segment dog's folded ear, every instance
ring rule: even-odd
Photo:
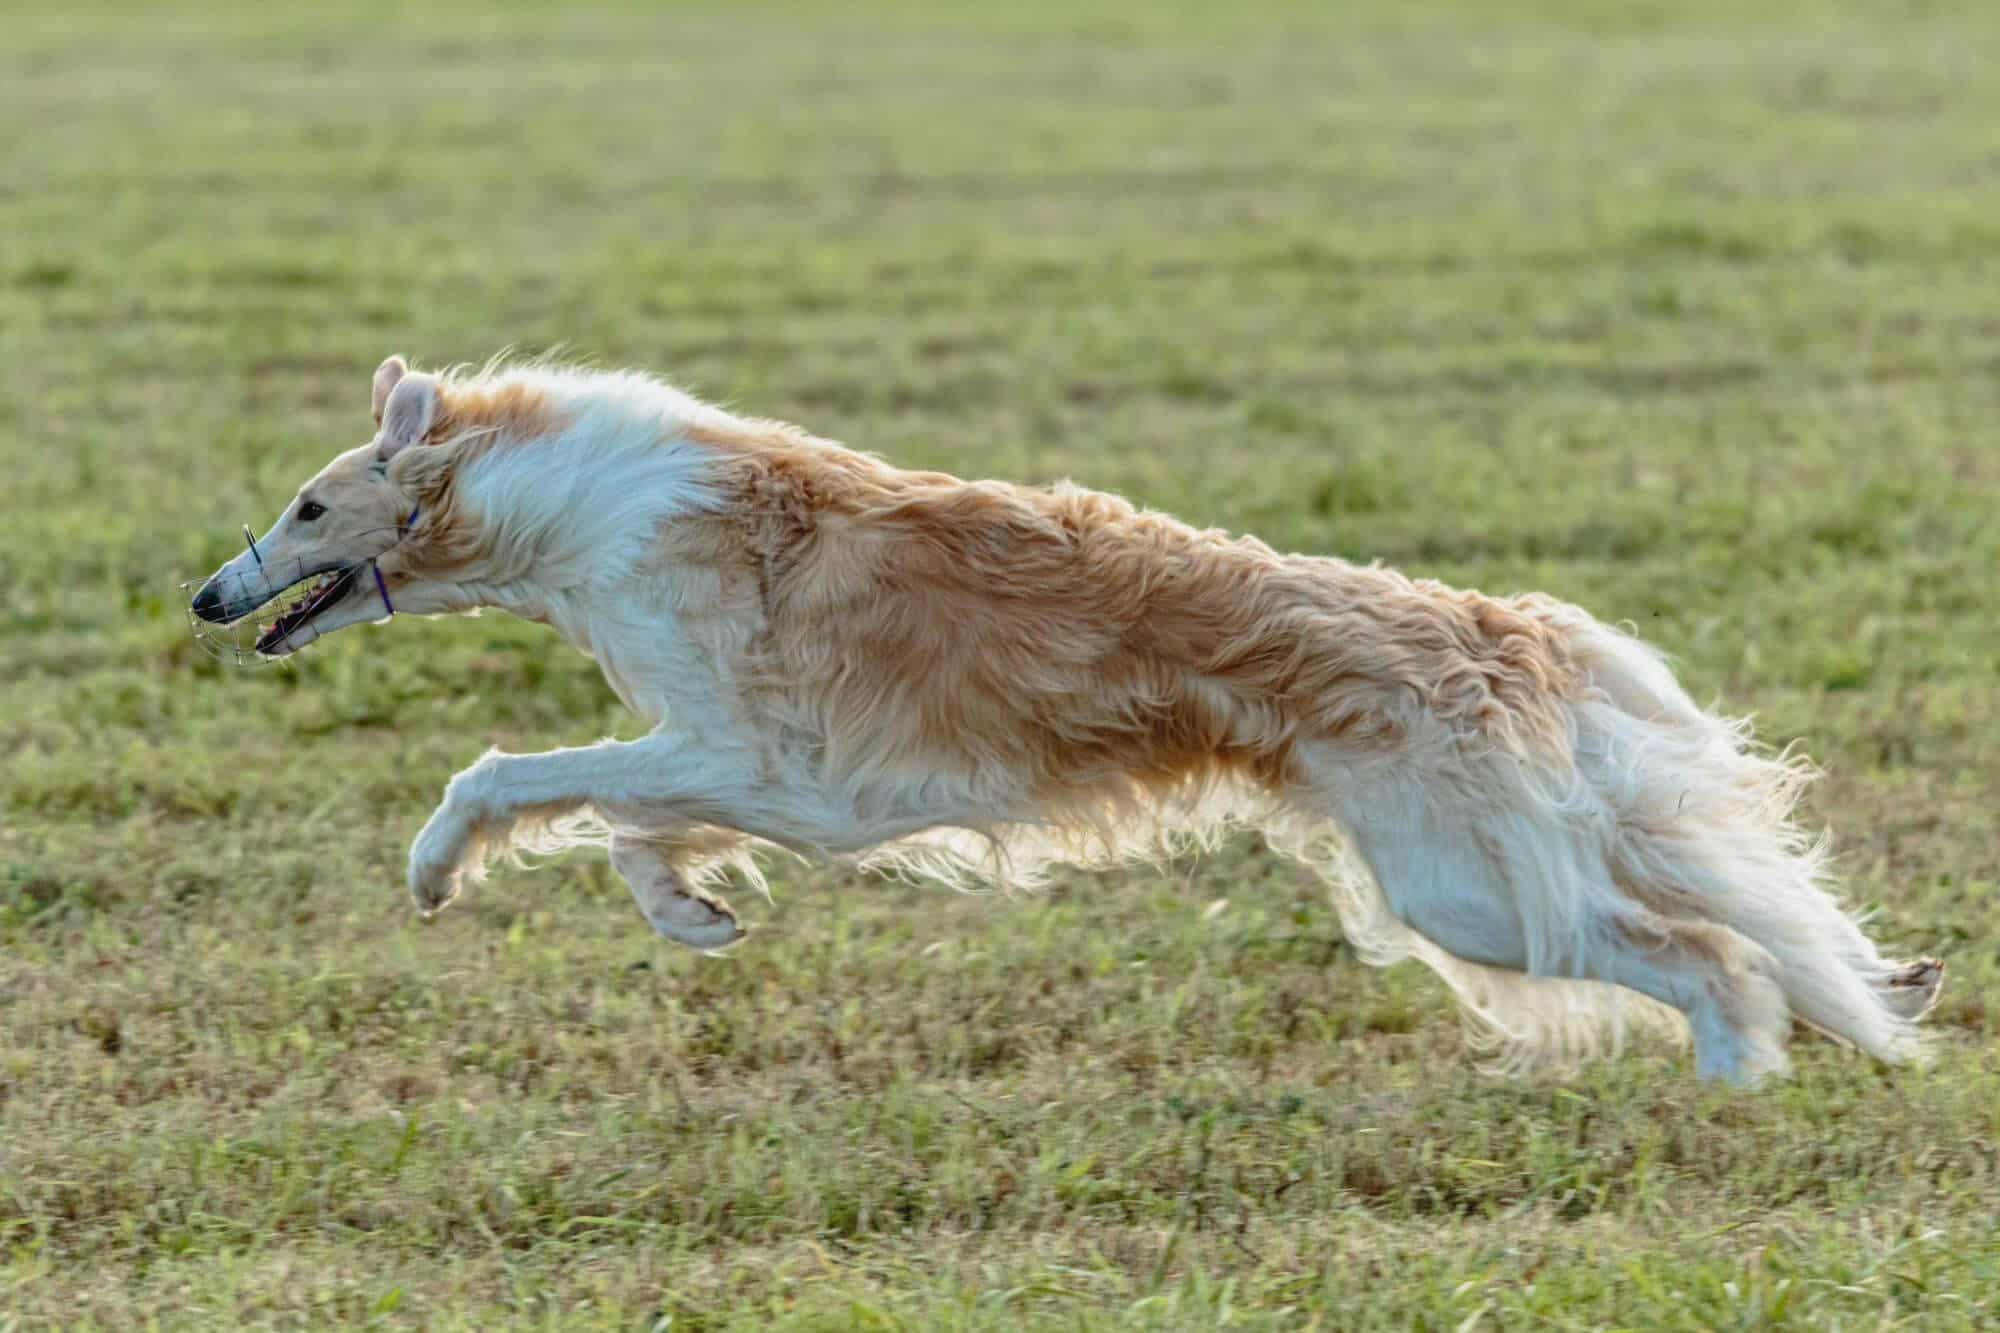
[[[378,439],[380,456],[385,462],[404,449],[423,440],[437,421],[441,405],[438,381],[434,376],[422,373],[401,374],[387,392],[381,410],[381,428]],[[382,372],[378,372],[377,383],[379,392]],[[399,366],[400,359],[392,358]]]
[[[374,374],[372,385],[372,410],[373,418],[378,427],[382,424],[386,405],[391,392],[399,381],[408,373],[408,362],[400,355],[392,355],[383,361]]]

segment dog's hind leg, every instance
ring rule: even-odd
[[[1600,937],[1589,965],[1596,978],[1630,988],[1684,1012],[1693,1030],[1697,1077],[1747,1083],[1790,1068],[1784,1049],[1790,1018],[1777,961],[1762,947],[1728,927],[1706,922],[1671,920],[1638,909],[1598,923]]]
[[[1472,1046],[1488,1055],[1488,1068],[1505,1071],[1533,1066],[1564,1065],[1616,1048],[1631,1025],[1683,1031],[1678,1014],[1619,986],[1530,970],[1538,961],[1517,892],[1491,837],[1476,830],[1473,815],[1450,816],[1434,807],[1421,787],[1378,780],[1342,803],[1338,830],[1340,855],[1317,854],[1303,838],[1298,853],[1333,883],[1344,934],[1364,960],[1382,966],[1413,955],[1445,980],[1462,1008]]]
[[[1612,879],[1590,818],[1550,810],[1509,814],[1493,809],[1441,810],[1419,789],[1388,781],[1347,802],[1342,821],[1388,912],[1431,947],[1413,949],[1451,983],[1470,1011],[1499,1032],[1512,1063],[1589,1054],[1603,1033],[1614,1035],[1626,1018],[1659,1016],[1640,996],[1679,1011],[1694,1031],[1698,1075],[1746,1081],[1786,1068],[1783,1044],[1790,1020],[1776,960],[1760,945],[1722,924],[1664,917],[1626,896]]]
[[[1432,808],[1421,791],[1384,784],[1345,806],[1342,823],[1352,850],[1365,866],[1387,913],[1457,959],[1491,968],[1523,971],[1531,966],[1530,946],[1512,886],[1472,832],[1469,821],[1454,821]],[[1371,933],[1369,924],[1342,918],[1348,933]]]
[[[675,844],[649,840],[624,830],[612,833],[609,851],[612,866],[627,883],[642,913],[658,935],[703,950],[721,948],[741,938],[744,933],[728,903],[704,887],[691,881],[674,862]]]

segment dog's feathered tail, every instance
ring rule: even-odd
[[[1700,709],[1678,685],[1659,653],[1637,639],[1584,617],[1571,638],[1600,696],[1580,706],[1579,760],[1618,819],[1612,869],[1619,882],[1650,898],[1680,904],[1751,939],[1777,960],[1784,997],[1795,1018],[1892,1064],[1924,1059],[1925,1036],[1915,1024],[1935,1003],[1944,970],[1935,960],[1886,960],[1834,895],[1828,866],[1829,840],[1798,823],[1795,809],[1817,771],[1804,757],[1788,750],[1773,754],[1755,745],[1748,722]]]

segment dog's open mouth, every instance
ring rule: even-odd
[[[294,646],[290,639],[316,616],[341,599],[352,583],[358,566],[326,572],[304,589],[302,594],[286,604],[275,620],[259,626],[260,631],[254,647],[259,654],[274,656],[290,652]]]

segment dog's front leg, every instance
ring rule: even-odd
[[[408,885],[419,908],[429,914],[454,898],[466,874],[478,876],[488,855],[505,847],[517,824],[525,818],[551,818],[589,807],[653,810],[677,823],[723,822],[717,814],[730,806],[732,766],[711,752],[700,752],[680,739],[657,735],[630,742],[607,742],[531,755],[508,755],[493,750],[451,780],[442,802],[411,846]]]

